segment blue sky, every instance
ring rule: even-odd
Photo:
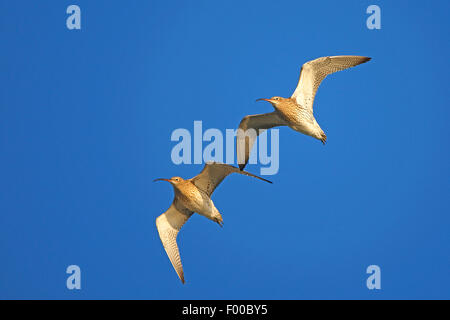
[[[401,1],[76,1],[2,1],[0,68],[0,298],[123,299],[387,299],[450,298],[450,201],[449,100],[448,96],[449,52],[449,1],[415,2]],[[203,128],[234,129],[244,115],[272,111],[270,104],[254,102],[257,97],[290,96],[296,85],[302,63],[321,56],[343,54],[368,55],[374,59],[367,64],[329,76],[321,85],[315,103],[316,118],[328,136],[327,145],[286,128],[280,128],[280,168],[271,185],[238,175],[228,177],[212,196],[224,219],[224,229],[198,215],[190,219],[178,237],[187,284],[182,286],[169,262],[156,232],[154,219],[169,207],[174,195],[169,184],[151,182],[154,178],[178,175],[187,178],[197,175],[203,165],[174,165],[169,155],[175,144],[169,138],[175,128],[193,129],[193,120],[203,120]],[[69,291],[66,287],[66,266],[79,264],[82,274],[82,290]],[[371,3],[381,6],[382,30],[367,30],[365,10]],[[81,6],[82,30],[66,29],[66,9],[71,3]],[[371,291],[366,288],[366,267],[373,264],[381,266],[381,291]],[[259,174],[259,165],[248,165],[247,170]]]

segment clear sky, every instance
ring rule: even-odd
[[[442,1],[73,1],[1,1],[0,103],[0,298],[121,299],[339,299],[450,298],[450,150],[450,109],[448,91],[450,2]],[[255,102],[255,98],[292,95],[302,63],[323,55],[360,54],[374,58],[369,63],[329,76],[320,87],[315,103],[316,118],[328,136],[327,145],[287,128],[280,128],[280,165],[279,174],[266,177],[274,182],[273,186],[241,175],[229,176],[212,196],[216,206],[223,213],[224,229],[197,214],[188,221],[178,238],[187,284],[180,283],[162,247],[155,226],[155,218],[169,207],[174,195],[169,183],[152,183],[155,178],[176,176],[190,178],[200,172],[202,165],[174,165],[171,160],[171,134],[177,127],[192,130],[194,120],[203,120],[203,128],[235,129],[244,115],[272,111],[268,103]],[[82,290],[66,289],[66,267],[74,264],[82,268]],[[73,3],[81,7],[81,30],[66,29],[66,8]],[[366,267],[377,264],[381,269],[381,291],[366,289]],[[381,7],[381,30],[368,30],[366,8],[373,3]],[[259,165],[248,165],[247,170],[259,174]]]

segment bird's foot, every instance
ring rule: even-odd
[[[214,221],[219,224],[220,227],[223,227],[223,219],[221,215],[214,217]]]
[[[326,137],[325,133],[322,133],[320,139],[324,146],[326,144],[327,140],[327,135]]]

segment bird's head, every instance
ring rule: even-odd
[[[255,100],[258,101],[266,101],[271,103],[274,107],[278,105],[278,104],[284,100],[286,100],[287,99],[277,96],[275,96],[269,99],[263,98]]]
[[[178,185],[179,183],[184,181],[184,179],[180,177],[176,177],[178,176],[174,177],[173,177],[169,179],[159,178],[154,180],[154,182],[159,181],[166,181],[172,184],[173,185]]]

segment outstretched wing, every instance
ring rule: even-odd
[[[223,181],[225,177],[234,172],[249,176],[254,177],[267,182],[272,183],[271,181],[262,178],[252,174],[245,171],[241,171],[240,169],[230,165],[221,163],[209,162],[211,163],[206,163],[202,171],[198,175],[191,179],[192,183],[194,183],[196,187],[205,192],[209,197],[219,184]]]
[[[294,98],[298,104],[313,111],[313,104],[316,93],[323,79],[328,75],[369,61],[372,58],[361,56],[332,56],[328,57],[322,57],[305,63],[302,67],[298,84],[291,98]]]
[[[173,202],[169,209],[161,215],[156,219],[156,224],[159,235],[165,250],[174,268],[183,284],[184,284],[184,275],[180,256],[179,251],[176,240],[178,233],[181,228],[193,213],[187,210],[178,210]]]
[[[249,160],[250,154],[254,143],[258,135],[270,128],[278,126],[282,126],[287,125],[285,121],[279,116],[277,112],[270,113],[254,115],[248,115],[243,118],[240,123],[237,133],[236,138],[237,136],[236,142],[237,158],[240,170],[243,170]]]

